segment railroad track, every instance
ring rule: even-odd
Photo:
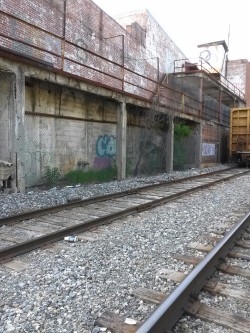
[[[7,261],[16,256],[21,254],[62,239],[66,236],[74,234],[78,234],[90,229],[139,212],[152,208],[213,185],[244,175],[249,172],[248,170],[231,168],[207,174],[204,174],[170,182],[164,182],[104,196],[96,197],[83,200],[78,200],[59,206],[33,211],[5,218],[0,220],[0,262]]]
[[[250,296],[250,291],[231,286],[226,283],[220,282],[219,278],[213,273],[228,274],[250,279],[250,270],[243,268],[239,265],[227,263],[228,258],[233,258],[250,261],[250,211],[236,223],[231,230],[224,235],[215,230],[208,235],[204,235],[199,242],[191,243],[186,247],[195,251],[200,251],[207,254],[203,259],[199,256],[181,255],[174,255],[173,258],[179,260],[188,265],[193,265],[196,267],[188,274],[182,272],[178,272],[163,268],[158,271],[157,275],[163,279],[177,283],[176,289],[170,295],[157,291],[144,288],[137,288],[130,293],[144,302],[149,303],[159,304],[159,307],[141,324],[130,321],[112,312],[104,312],[100,318],[95,322],[98,327],[105,327],[113,333],[161,333],[170,332],[182,317],[184,314],[200,320],[211,322],[239,333],[250,333],[250,319],[240,316],[206,305],[199,296],[200,291],[211,293],[210,294],[216,296],[220,295],[242,301],[249,304]]]

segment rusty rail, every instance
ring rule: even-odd
[[[231,230],[193,270],[183,281],[170,295],[152,314],[139,328],[135,333],[164,333],[172,329],[186,310],[192,312],[193,304],[202,288],[203,288],[207,281],[216,270],[220,264],[227,255],[240,235],[244,232],[244,230],[250,223],[250,211],[245,217],[238,222]]]
[[[235,178],[250,172],[249,170],[224,177],[205,184],[186,189],[186,190],[146,203],[129,208],[119,212],[114,213],[92,220],[87,221],[83,223],[48,234],[19,244],[11,246],[0,251],[0,262],[6,261],[13,257],[30,251],[44,245],[63,239],[64,236],[74,233],[84,232],[90,228],[109,223],[117,219],[149,209],[156,207],[185,195],[225,181],[230,179]],[[172,183],[180,183],[185,181],[207,177],[210,175],[219,174],[222,170],[208,174],[206,174],[185,178],[171,182],[164,182],[160,184],[154,184],[139,188],[103,196],[97,197],[71,202],[63,205],[35,211],[8,217],[0,220],[0,225],[16,223],[20,221],[38,217],[43,215],[62,210],[102,201],[137,193],[142,190],[174,184]]]

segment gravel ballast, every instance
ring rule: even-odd
[[[13,332],[79,333],[100,332],[99,328],[94,326],[95,321],[106,309],[140,322],[145,319],[156,306],[141,301],[130,294],[132,290],[139,287],[144,287],[167,293],[171,292],[176,286],[174,282],[161,279],[157,273],[162,268],[184,271],[189,271],[193,268],[171,258],[173,253],[186,254],[195,254],[194,250],[186,249],[189,242],[198,241],[199,237],[219,228],[223,231],[229,229],[222,224],[232,224],[236,221],[232,213],[241,208],[245,210],[250,209],[250,176],[248,175],[212,187],[208,190],[156,208],[99,228],[96,232],[87,232],[90,241],[71,243],[62,240],[49,248],[35,251],[18,257],[19,261],[27,264],[27,268],[19,273],[0,265],[0,287],[1,291],[0,308],[0,333]],[[72,188],[54,189],[47,192],[5,195],[1,194],[1,217],[27,210],[66,202],[70,197],[77,196],[90,197],[144,185],[149,182],[185,177],[204,172],[213,171],[224,166],[208,169],[196,169],[151,177],[134,179],[117,182]],[[176,328],[174,332],[209,332],[226,333],[231,331],[213,324],[209,324],[186,316]],[[249,317],[250,313],[243,301],[225,301],[225,297],[213,298],[204,292],[202,301],[220,309],[233,312],[244,317]],[[246,279],[233,276],[223,276],[227,283],[234,285],[240,280],[240,287],[249,290],[250,282]],[[240,265],[250,269],[249,263],[243,261]]]

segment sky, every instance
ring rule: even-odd
[[[117,0],[92,0],[108,14],[113,17],[118,14],[136,10],[147,9],[153,16],[168,35],[184,54],[189,58],[195,58],[199,56],[199,50],[196,45],[218,41],[225,40],[229,48],[228,56],[229,60],[244,59],[250,60],[250,40],[249,36],[250,30],[250,13],[248,9],[249,5],[249,0],[211,0],[207,1],[199,0],[125,0],[121,1]]]

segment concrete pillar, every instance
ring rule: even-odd
[[[127,115],[126,104],[127,103],[123,102],[118,105],[117,110],[117,126],[116,143],[117,171],[118,180],[121,180],[126,178],[126,159],[127,129]]]
[[[25,78],[21,69],[13,67],[13,72],[9,71],[5,71],[0,72],[1,89],[0,90],[0,159],[9,162],[13,164],[13,168],[10,175],[11,179],[8,183],[14,191],[19,191],[23,192],[25,189],[25,174],[24,170],[25,162],[25,154],[24,150],[25,144],[24,121],[25,99]]]
[[[167,134],[166,151],[166,172],[172,172],[173,170],[173,163],[174,145],[174,119],[173,115],[170,115],[169,118],[169,125]]]
[[[16,87],[15,110],[13,122],[15,123],[15,144],[16,166],[16,175],[17,177],[16,182],[17,190],[21,192],[25,192],[25,127],[24,123],[25,113],[25,76],[23,71],[21,68],[17,68],[16,73]]]
[[[220,163],[221,163],[222,149],[222,134],[221,127],[219,124],[218,129],[218,138],[217,153],[217,161],[215,162]]]
[[[5,71],[0,71],[0,160],[6,161],[12,163],[13,163],[12,152],[13,154],[13,140],[14,136],[13,134],[15,128],[13,122],[14,115],[15,87],[15,77],[14,73],[12,73]]]
[[[218,101],[218,122],[221,123],[223,119],[222,118],[222,91],[220,88],[219,92]]]
[[[200,108],[199,106],[200,110],[199,110],[200,112],[200,117],[202,117],[203,113],[203,78],[201,75],[200,79],[199,94],[199,100]]]
[[[197,123],[196,126],[196,134],[197,132],[196,139],[196,145],[195,162],[197,168],[201,167],[202,151],[202,125],[201,123]]]

